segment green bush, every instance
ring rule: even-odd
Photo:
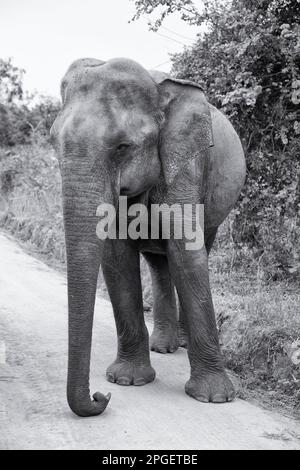
[[[242,139],[247,161],[247,176],[246,185],[232,219],[233,241],[242,256],[250,248],[249,264],[257,265],[257,258],[267,280],[282,277],[293,279],[300,276],[299,227],[300,199],[299,193],[300,151],[299,137],[300,133],[300,11],[299,2],[294,0],[204,0],[202,12],[196,9],[192,0],[135,0],[137,18],[144,14],[153,16],[158,11],[158,18],[149,25],[154,31],[159,28],[165,16],[176,11],[180,13],[183,20],[200,27],[205,26],[192,47],[172,56],[172,74],[177,77],[189,79],[199,83],[204,87],[210,102],[223,111],[230,119]]]
[[[0,58],[0,146],[13,146],[19,144],[28,144],[42,137],[48,140],[50,128],[60,108],[58,101],[46,96],[38,96],[36,95],[24,97],[23,86],[22,79],[25,71],[18,68],[13,65],[11,59],[5,61]]]

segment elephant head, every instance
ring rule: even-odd
[[[159,80],[133,61],[126,59],[115,59],[105,63],[94,59],[82,59],[72,64],[63,79],[61,88],[62,108],[51,129],[51,136],[58,158],[61,172],[68,275],[69,333],[69,353],[67,395],[70,408],[79,416],[88,416],[102,413],[106,407],[110,397],[97,392],[90,398],[89,377],[93,316],[97,278],[102,256],[104,242],[98,239],[96,234],[97,218],[97,207],[102,203],[109,203],[117,206],[119,195],[136,196],[144,193],[156,184],[162,175],[168,185],[188,159],[194,158],[201,149],[210,145],[209,131],[202,133],[198,128],[207,122],[206,102],[202,92],[193,84],[168,79]]]

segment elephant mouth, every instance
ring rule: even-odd
[[[120,196],[126,196],[130,199],[140,196],[143,194],[145,194],[149,191],[155,186],[157,182],[156,181],[152,181],[147,184],[145,181],[142,187],[135,188],[131,188],[128,186],[121,186],[120,191]]]
[[[121,188],[120,193],[121,196],[127,196],[128,198],[132,198],[136,197],[145,192],[145,190],[138,190],[134,191],[129,188],[125,187],[123,188]]]

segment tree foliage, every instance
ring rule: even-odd
[[[134,0],[136,12],[132,20],[136,20],[145,15],[152,15],[158,12],[158,17],[154,20],[148,22],[149,26],[151,30],[156,31],[162,24],[165,18],[169,15],[176,12],[180,13],[181,19],[190,23],[191,24],[200,24],[200,15],[192,0]]]
[[[17,99],[22,99],[23,95],[23,90],[22,81],[24,73],[24,70],[14,66],[11,59],[6,60],[0,59],[0,103],[5,104],[10,103]]]
[[[31,143],[32,139],[35,139],[41,136],[47,137],[52,123],[56,116],[60,105],[56,101],[49,97],[33,95],[29,96],[24,93],[23,84],[23,78],[25,71],[13,65],[12,60],[4,60],[0,59],[0,145],[7,145],[11,146],[18,144]]]
[[[300,200],[299,195],[300,143],[300,0],[217,0],[203,1],[201,10],[197,10],[193,2],[189,0],[167,0],[163,1],[137,0],[135,4],[137,9],[136,19],[143,14],[158,15],[150,24],[151,29],[157,29],[168,14],[179,11],[184,20],[199,26],[199,35],[194,45],[172,56],[172,74],[177,77],[189,79],[199,83],[203,86],[211,103],[226,113],[241,137],[246,152],[248,172],[247,183],[235,215],[235,230],[234,235],[237,247],[241,247],[245,244],[253,249],[259,259],[263,258],[269,275],[274,278],[283,273],[292,274],[299,272],[300,260],[297,250],[299,246],[299,218]]]

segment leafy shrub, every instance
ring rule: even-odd
[[[47,96],[30,96],[24,97],[23,86],[22,79],[25,71],[18,68],[13,65],[11,59],[5,61],[0,58],[0,145],[15,146],[13,145],[31,143],[32,139],[35,141],[41,137],[48,138],[50,128],[60,108],[59,102]]]
[[[158,30],[165,16],[176,11],[180,13],[183,20],[203,28],[193,46],[172,56],[172,74],[177,77],[189,79],[199,83],[203,86],[211,103],[224,112],[229,117],[242,139],[247,159],[247,181],[233,220],[233,238],[236,248],[243,254],[245,245],[252,250],[252,258],[258,259],[267,280],[280,277],[296,278],[300,275],[299,228],[300,201],[299,197],[300,145],[299,141],[300,129],[300,5],[298,0],[203,0],[203,10],[198,11],[192,0],[135,0],[137,18],[144,14],[153,16],[158,11],[158,18],[150,24],[151,29]]]

